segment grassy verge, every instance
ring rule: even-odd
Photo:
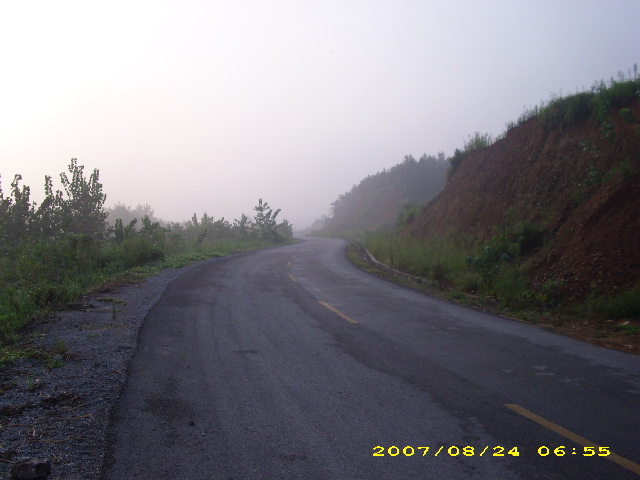
[[[22,246],[0,259],[0,345],[4,346],[0,356],[0,363],[11,355],[5,347],[19,340],[21,331],[33,320],[106,284],[121,284],[136,281],[153,275],[166,268],[178,268],[213,257],[225,256],[234,253],[274,245],[271,241],[256,239],[218,240],[183,248],[181,252],[167,255],[152,244],[138,239],[118,245],[108,242],[102,244],[87,236],[46,241]]]
[[[421,239],[403,235],[387,234],[370,235],[364,241],[364,246],[381,262],[422,279],[422,283],[432,284],[444,294],[458,300],[498,304],[509,310],[517,310],[527,306],[550,307],[556,302],[552,284],[542,291],[534,292],[530,287],[527,268],[524,259],[529,251],[544,247],[544,229],[526,222],[504,229],[486,244],[460,236],[456,237],[440,238],[427,242]]]
[[[640,353],[640,286],[614,296],[594,296],[581,303],[569,303],[561,297],[561,282],[550,282],[535,289],[531,284],[527,261],[529,253],[545,246],[544,231],[530,224],[519,224],[502,232],[485,244],[462,238],[438,239],[432,242],[389,233],[369,235],[361,242],[349,244],[348,255],[353,263],[370,272],[408,286],[461,304],[478,308],[543,326],[552,327],[555,331],[593,343]],[[365,251],[369,251],[377,260],[406,274],[402,275],[379,266],[367,259]]]

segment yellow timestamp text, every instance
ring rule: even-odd
[[[540,446],[537,451],[539,455],[544,457],[549,456],[554,456],[561,457],[567,455],[577,455],[589,457],[592,456],[598,456],[605,457],[611,455],[610,447],[596,446],[584,446],[582,449],[573,447],[569,447],[561,445],[556,447]]]
[[[418,456],[426,457],[431,456],[435,457],[442,456],[448,456],[452,457],[463,456],[467,457],[482,456],[504,457],[506,456],[519,457],[521,453],[519,447],[489,446],[448,446],[442,445],[433,447],[427,446],[407,446],[401,447],[392,445],[387,447],[381,446],[376,446],[372,448],[374,457],[383,457],[387,456],[394,457],[403,456],[407,457]],[[559,457],[570,455],[589,457],[597,456],[604,457],[611,455],[610,447],[596,446],[585,446],[581,448],[562,446],[540,446],[537,450],[537,454],[542,457],[552,456]]]
[[[373,447],[373,456],[377,457],[392,456],[390,457],[404,456],[408,457],[415,456],[449,456],[453,457],[460,456],[464,456],[468,457],[475,456],[486,456],[503,457],[507,455],[515,457],[521,456],[518,447],[490,446],[483,446],[479,447],[469,446],[446,446],[442,445],[437,447],[421,446],[416,447],[410,446],[406,446],[402,448],[397,446],[388,446],[390,447],[377,446]]]

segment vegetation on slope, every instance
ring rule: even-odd
[[[252,220],[245,215],[231,223],[223,218],[216,220],[205,213],[199,219],[196,214],[189,222],[162,225],[152,218],[149,205],[132,210],[120,204],[109,212],[103,207],[107,196],[103,193],[97,168],[87,179],[82,166],[72,159],[67,173],[60,174],[64,191],[53,192],[51,177],[45,177],[45,200],[39,205],[30,201],[30,187],[20,185],[21,175],[15,175],[9,195],[4,196],[0,187],[0,344],[16,340],[19,330],[32,319],[53,306],[74,300],[85,292],[134,268],[152,264],[158,267],[178,267],[194,261],[234,251],[286,241],[292,237],[292,227],[287,220],[277,221],[280,210],[274,210],[260,198]],[[110,212],[114,224],[106,223]],[[140,210],[147,213],[138,221]]]
[[[489,241],[484,242],[469,236],[459,235],[432,238],[428,241],[411,235],[394,233],[369,234],[364,241],[365,247],[380,261],[420,278],[429,285],[449,294],[451,298],[459,299],[466,295],[477,301],[484,299],[491,303],[500,302],[506,309],[521,310],[552,307],[557,304],[557,293],[552,283],[537,292],[530,288],[525,261],[530,253],[544,246],[544,234],[537,226],[524,222],[503,230]]]
[[[607,338],[618,333],[640,333],[636,319],[640,318],[640,258],[637,239],[640,232],[638,219],[640,170],[640,81],[636,79],[596,83],[591,91],[553,100],[524,114],[517,122],[510,123],[506,132],[494,141],[490,135],[477,133],[449,159],[448,184],[436,200],[417,209],[411,218],[398,217],[395,231],[370,232],[362,243],[377,259],[418,279],[420,286],[459,301],[490,308],[529,320],[576,325],[572,318],[591,319],[612,332],[600,335]]]

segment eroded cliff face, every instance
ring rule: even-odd
[[[410,227],[411,234],[430,238],[463,234],[487,241],[502,228],[528,221],[544,229],[549,242],[531,254],[528,260],[532,270],[534,286],[553,281],[560,282],[562,291],[568,298],[581,299],[593,292],[610,294],[633,287],[640,282],[640,122],[640,108],[635,100],[626,106],[636,119],[630,121],[628,111],[621,116],[619,108],[613,109],[610,117],[616,136],[607,138],[594,118],[567,129],[546,129],[536,117],[511,130],[506,137],[487,148],[469,153],[462,161],[445,188]]]

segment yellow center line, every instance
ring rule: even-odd
[[[584,447],[601,447],[595,443],[586,439],[520,406],[515,404],[505,404],[506,407],[529,419],[554,432]],[[632,461],[618,455],[612,452],[609,456],[603,457],[639,475],[640,475],[640,465]]]
[[[293,274],[289,273],[288,274],[291,280],[295,283],[297,283],[298,282],[296,277]]]
[[[334,313],[347,321],[352,324],[358,324],[358,322],[327,303],[322,301],[319,301],[320,304]]]

